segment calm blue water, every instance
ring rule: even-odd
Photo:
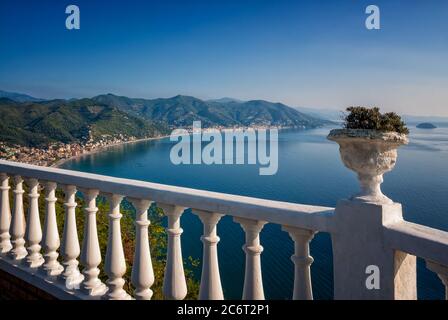
[[[344,167],[339,158],[338,148],[336,144],[326,140],[330,127],[306,131],[282,131],[279,135],[279,169],[275,176],[260,176],[256,165],[172,165],[169,159],[169,153],[173,143],[167,139],[143,142],[110,148],[104,152],[87,156],[63,164],[63,168],[114,176],[270,199],[307,204],[335,206],[338,199],[345,198],[357,191],[358,186],[355,174]],[[405,219],[448,231],[448,125],[439,125],[439,129],[424,130],[411,127],[410,144],[400,149],[397,167],[384,177],[383,192],[396,201],[403,203]],[[261,240],[265,250],[262,256],[263,274],[266,297],[273,299],[289,299],[292,295],[293,265],[289,258],[293,252],[293,245],[287,234],[281,231],[279,226],[267,224],[261,233]],[[224,217],[217,228],[221,238],[219,249],[219,260],[225,297],[239,299],[242,293],[244,264],[244,255],[241,247],[244,242],[244,235],[239,225],[235,224],[230,217]],[[333,290],[332,283],[332,254],[329,234],[319,233],[310,245],[315,262],[312,266],[313,288],[315,299],[331,299]],[[183,237],[182,241],[184,256],[202,257],[202,244],[199,239],[203,228],[197,217],[188,212],[182,216]],[[426,270],[421,260],[418,269],[419,298],[430,299],[444,299],[444,289],[437,276]]]

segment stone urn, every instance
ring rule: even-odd
[[[392,170],[396,164],[398,147],[408,143],[407,135],[394,132],[382,132],[374,130],[356,129],[336,129],[331,131],[327,138],[338,143],[340,147],[340,155],[345,166],[357,173],[361,188],[361,192],[351,197],[350,200],[368,203],[385,204],[390,204],[394,202],[384,195],[381,190],[380,186],[383,181],[383,174]]]

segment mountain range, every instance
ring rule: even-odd
[[[44,99],[41,99],[37,98],[24,94],[12,92],[8,92],[6,91],[0,90],[0,98],[7,98],[17,102],[35,102],[44,101]]]
[[[133,99],[126,97],[108,94],[94,97],[92,100],[98,103],[115,107],[130,114],[149,120],[156,120],[165,123],[171,127],[191,127],[193,121],[200,120],[203,127],[223,126],[227,127],[232,126],[262,126],[305,127],[307,128],[320,126],[326,123],[326,121],[300,112],[290,107],[280,103],[276,103],[260,100],[243,101],[231,100],[218,100],[206,101],[193,97],[180,95],[170,98],[148,99]]]
[[[180,95],[170,98],[148,99],[138,99],[110,94],[99,95],[89,99],[51,100],[42,100],[26,95],[1,91],[3,97],[0,100],[0,141],[8,143],[29,146],[40,146],[55,142],[62,142],[66,143],[86,140],[89,136],[94,139],[121,134],[138,138],[167,134],[174,128],[182,127],[187,128],[192,126],[193,121],[201,120],[203,128],[210,127],[271,126],[283,127],[312,128],[322,126],[331,122],[304,113],[280,103],[274,103],[262,100],[242,101],[229,98],[205,101],[194,97]]]

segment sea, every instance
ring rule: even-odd
[[[339,199],[347,198],[359,190],[356,175],[341,163],[337,144],[325,139],[332,127],[324,127],[310,130],[280,130],[278,138],[278,172],[274,175],[260,175],[258,165],[239,165],[173,164],[170,160],[170,152],[175,143],[168,138],[140,142],[111,147],[99,153],[91,154],[65,162],[60,167],[67,169],[132,179],[281,201],[334,207]],[[402,203],[405,220],[448,231],[448,123],[436,123],[436,130],[420,129],[410,124],[410,144],[399,148],[396,169],[384,175],[383,192],[393,200]],[[293,264],[290,258],[293,253],[293,243],[287,234],[277,225],[267,223],[259,236],[264,249],[262,256],[262,270],[265,294],[268,299],[291,299],[293,286]],[[244,280],[244,253],[242,249],[244,234],[240,226],[229,215],[219,222],[218,233],[221,239],[218,246],[219,262],[223,290],[226,299],[241,299]],[[331,240],[329,234],[317,233],[311,244],[311,254],[315,260],[311,268],[314,299],[333,299],[333,274]],[[200,240],[203,224],[188,209],[180,219],[184,231],[182,238],[183,257],[202,258],[202,244]],[[424,261],[418,258],[417,274],[418,299],[444,299],[444,288],[439,278],[425,268]],[[195,276],[200,279],[200,267],[195,270]]]

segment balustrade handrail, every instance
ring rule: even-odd
[[[188,188],[114,177],[49,167],[45,167],[8,161],[0,159],[0,171],[12,175],[19,175],[23,177],[32,178],[44,181],[51,181],[63,185],[74,185],[80,188],[99,190],[103,193],[118,194],[131,198],[140,199],[149,199],[158,203],[168,204],[250,219],[261,220],[285,226],[297,227],[325,232],[329,230],[329,226],[334,209],[330,207],[307,205],[248,197]]]
[[[385,239],[387,246],[393,249],[402,251],[412,255],[448,266],[448,256],[446,253],[448,249],[448,232],[418,224],[413,223],[406,221],[401,221],[393,224],[386,225],[384,230],[385,234]]]

